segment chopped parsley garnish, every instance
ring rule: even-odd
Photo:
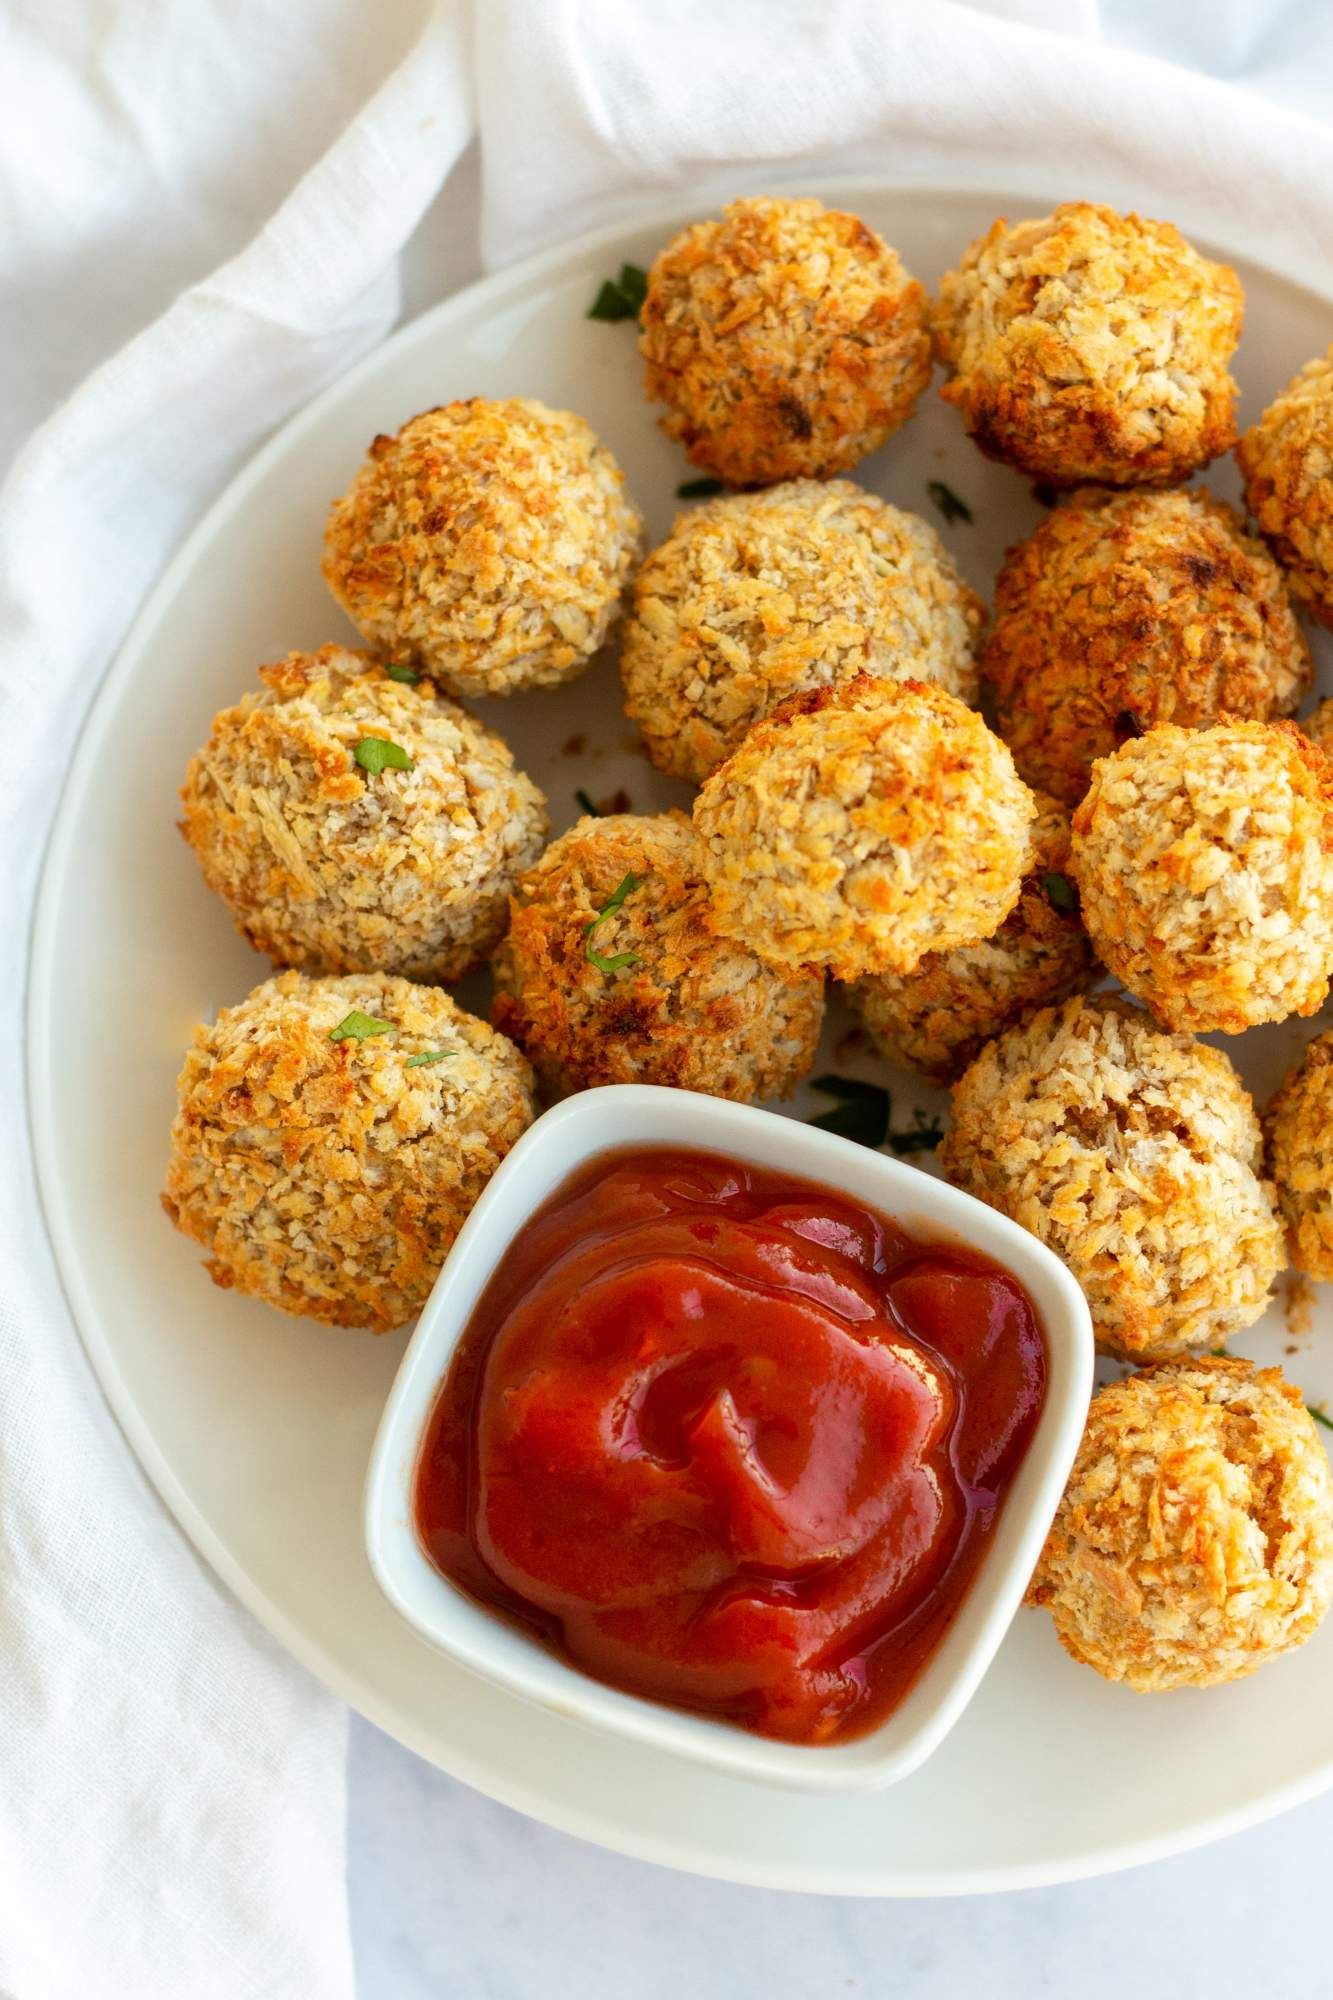
[[[589,319],[607,322],[617,322],[637,318],[647,295],[647,273],[639,267],[624,263],[617,279],[608,279],[603,282],[587,315]]]
[[[909,1128],[891,1129],[892,1099],[887,1088],[855,1079],[826,1074],[811,1080],[811,1088],[840,1100],[830,1109],[807,1120],[815,1126],[875,1149],[887,1144],[898,1157],[935,1148],[943,1137],[943,1128],[918,1109]]]
[[[889,1131],[888,1142],[892,1151],[899,1157],[904,1157],[915,1152],[933,1150],[940,1144],[944,1136],[943,1128],[937,1119],[929,1118],[918,1106],[913,1115],[913,1124],[908,1128]]]
[[[840,1100],[830,1109],[807,1120],[814,1126],[873,1148],[882,1147],[888,1135],[892,1103],[888,1091],[882,1087],[832,1075],[824,1075],[811,1080],[811,1088]]]
[[[450,1058],[454,1052],[449,1050],[441,1050],[437,1049],[420,1052],[406,1059],[405,1066],[409,1068],[433,1065],[437,1063]]]
[[[384,670],[386,676],[396,682],[411,685],[417,684],[421,677],[418,671],[408,664],[393,662],[385,663]]]
[[[601,816],[600,811],[585,789],[577,788],[574,794],[577,803],[584,814],[590,816]]]
[[[379,776],[386,767],[409,772],[412,768],[412,759],[402,747],[389,740],[369,735],[361,740],[354,746],[353,755],[355,762],[372,776]]]
[[[593,947],[592,938],[597,929],[623,906],[629,896],[640,888],[646,878],[629,872],[624,877],[612,896],[585,929],[585,959],[606,975],[640,964],[641,960],[636,954],[624,952],[608,956],[601,955]]]
[[[724,483],[718,478],[706,476],[684,482],[676,488],[676,498],[684,500],[699,499],[716,496],[725,491]]]
[[[1077,891],[1073,883],[1067,875],[1054,871],[1041,875],[1041,886],[1053,908],[1071,914],[1079,909],[1079,902]]]
[[[937,480],[927,481],[927,493],[948,525],[960,520],[970,524],[974,518],[971,508],[944,482]]]
[[[1315,1406],[1306,1405],[1308,1412],[1315,1421],[1326,1428],[1333,1430],[1333,1419],[1323,1410]]]
[[[336,1042],[351,1039],[362,1041],[372,1037],[396,1032],[395,1024],[371,1016],[359,1009],[354,1009],[346,1015],[340,1023],[330,1031],[329,1040]]]

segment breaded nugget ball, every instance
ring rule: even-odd
[[[542,848],[547,830],[546,801],[498,736],[422,680],[414,685],[395,680],[368,656],[328,645],[315,653],[294,653],[259,672],[265,687],[215,716],[208,744],[191,761],[182,790],[183,832],[247,941],[279,962],[311,972],[389,971],[423,981],[453,981],[485,957],[505,929],[508,892]]]
[[[679,514],[670,538],[649,557],[636,577],[621,659],[628,713],[642,728],[652,762],[668,774],[700,782],[735,749],[748,729],[790,694],[862,673],[935,682],[969,702],[978,691],[974,655],[985,608],[961,578],[930,525],[845,481],[802,480],[753,494],[725,497]]]
[[[969,433],[984,453],[1052,484],[1157,485],[1181,481],[1234,443],[1236,386],[1227,365],[1240,336],[1244,295],[1235,271],[1202,258],[1174,226],[1075,201],[1040,219],[995,222],[943,279],[932,319],[936,352],[951,376],[941,393],[960,410]]]
[[[1260,1317],[1283,1259],[1281,1231],[1261,1169],[1261,1136],[1253,1105],[1226,1055],[1187,1036],[1163,1033],[1143,1012],[1116,998],[1095,995],[1043,1010],[987,1045],[954,1087],[952,1121],[938,1154],[946,1176],[1038,1236],[1067,1264],[1087,1296],[1100,1348],[1123,1359],[1162,1359],[1194,1346],[1215,1345]]]
[[[1325,357],[1309,361],[1239,441],[1235,452],[1244,477],[1246,502],[1266,541],[1284,568],[1290,590],[1307,611],[1326,626],[1333,626],[1333,349]]]
[[[1316,1280],[1333,1280],[1333,1032],[1325,1032],[1309,1042],[1299,1063],[1288,1073],[1264,1113],[1267,1168],[1274,1184],[1279,1210],[1286,1224],[1288,1253],[1294,1266]]]
[[[1038,794],[1028,864],[1017,904],[991,938],[925,957],[913,973],[871,975],[847,988],[848,1001],[889,1063],[919,1072],[937,1084],[951,1083],[989,1040],[1040,1007],[1092,986],[1101,973],[1080,919],[1076,892],[1069,876],[1070,825],[1068,811],[1046,795]]]
[[[1027,781],[1075,805],[1086,789],[1094,760],[1159,722],[1199,727],[1227,715],[1263,720],[1291,713],[1311,682],[1311,657],[1276,565],[1229,506],[1198,489],[1165,493],[1079,494],[1054,510],[1028,539],[1009,550],[997,580],[995,623],[982,657],[982,673],[994,692],[997,723]]]
[[[530,1066],[507,1039],[459,1008],[444,992],[383,974],[316,979],[290,971],[262,983],[243,1001],[197,1029],[180,1076],[163,1205],[176,1226],[206,1249],[212,1279],[293,1313],[341,1325],[388,1330],[411,1318],[422,1307],[457,1232],[497,1165],[533,1118]]]
[[[683,813],[584,818],[553,844],[523,879],[513,899],[511,927],[495,959],[494,1023],[523,1047],[548,1090],[561,1091],[626,1082],[649,1083],[704,1092],[745,1102],[789,1094],[813,1063],[823,1012],[823,979],[804,970],[786,972],[766,965],[746,946],[715,936],[708,922],[709,901],[689,820]]]
[[[937,686],[860,677],[793,697],[751,730],[735,753],[706,780],[693,806],[716,929],[782,966],[818,965],[847,980],[878,971],[911,972],[927,954],[990,937],[1018,901],[1036,803],[1015,773],[1009,752],[975,712]]]
[[[751,199],[733,201],[720,219],[695,223],[674,237],[653,263],[640,319],[647,395],[668,407],[661,425],[697,465],[738,487],[846,471],[885,441],[908,417],[931,371],[925,293],[904,269],[896,253],[855,216],[827,209],[816,199]]]
[[[581,418],[528,399],[487,400],[472,397],[416,416],[394,436],[378,436],[353,484],[331,509],[325,537],[324,574],[335,597],[367,641],[390,658],[419,668],[452,694],[476,698],[566,682],[580,673],[607,636],[638,548],[642,526],[616,461]]]
[[[1238,1679],[1305,1642],[1321,1623],[1333,1594],[1333,1488],[1327,1459],[1299,1393],[1275,1367],[1257,1371],[1249,1361],[1228,1358],[1168,1361],[1104,1387],[1094,1398],[1078,1456],[1029,1591],[1029,1601],[1050,1610],[1061,1642],[1074,1659],[1140,1692],[1213,1685]]]
[[[1080,891],[1085,924],[1103,964],[1169,1028],[1239,1033],[1253,1024],[1317,1012],[1327,993],[1333,958],[1333,766],[1293,723],[1224,722],[1202,731],[1160,726],[1097,764],[1088,794],[1074,815],[1071,865]]]

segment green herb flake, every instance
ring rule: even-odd
[[[944,1129],[937,1119],[930,1118],[918,1107],[914,1114],[912,1127],[890,1131],[887,1140],[895,1156],[902,1157],[921,1151],[931,1151],[938,1147],[944,1136]]]
[[[634,953],[620,953],[604,957],[593,948],[592,939],[597,929],[624,905],[629,896],[641,887],[646,879],[629,871],[624,877],[612,896],[584,930],[586,960],[606,975],[640,964],[642,960]]]
[[[588,816],[597,817],[601,816],[600,810],[585,789],[577,788],[574,794],[575,799],[582,813]]]
[[[1077,890],[1068,876],[1060,872],[1050,872],[1042,875],[1041,886],[1052,907],[1064,913],[1074,913],[1078,911],[1079,901]]]
[[[442,1050],[438,1049],[420,1052],[406,1059],[405,1068],[412,1068],[430,1066],[451,1058],[454,1052],[449,1050]]]
[[[721,494],[726,490],[724,484],[720,479],[706,476],[684,482],[676,488],[676,498],[683,500],[690,500],[708,498]]]
[[[892,1129],[892,1098],[887,1088],[855,1079],[826,1074],[811,1080],[811,1088],[840,1100],[830,1109],[807,1120],[810,1124],[875,1149],[887,1144],[896,1156],[903,1157],[919,1151],[933,1150],[943,1138],[943,1127],[917,1108],[910,1127]]]
[[[892,1098],[884,1087],[827,1074],[811,1080],[811,1088],[839,1100],[830,1110],[816,1115],[807,1121],[816,1127],[872,1148],[882,1147],[889,1134]]]
[[[384,674],[393,681],[409,685],[416,685],[422,678],[416,669],[406,663],[390,662],[384,665]]]
[[[396,1033],[395,1024],[371,1016],[359,1009],[354,1009],[346,1015],[340,1023],[330,1031],[329,1038],[334,1043],[349,1039],[360,1041],[385,1034]]]
[[[353,754],[355,762],[372,776],[379,776],[386,767],[408,772],[413,768],[411,756],[399,745],[381,737],[369,736],[361,739],[354,747]]]
[[[971,524],[974,518],[971,508],[944,482],[937,480],[927,481],[927,493],[948,525],[960,521]]]
[[[589,319],[611,323],[638,318],[647,294],[647,273],[639,267],[624,263],[617,279],[608,279],[603,282],[587,314]]]
[[[1328,1429],[1333,1430],[1333,1419],[1321,1408],[1310,1405],[1306,1405],[1308,1412],[1317,1423]]]

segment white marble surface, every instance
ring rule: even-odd
[[[1329,1858],[1333,1851],[1333,1794],[1241,1836],[1163,1864],[1064,1888],[972,1899],[890,1902],[795,1896],[716,1883],[624,1859],[538,1825],[450,1780],[360,1720],[353,1724],[350,1769],[350,1883],[358,2000],[755,2000],[826,2000],[859,1994],[889,2000],[1127,2000],[1287,2000],[1333,1987],[1327,1911]],[[1089,1774],[1114,1745],[1089,1745]]]

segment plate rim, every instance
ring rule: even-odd
[[[77,1250],[77,1222],[64,1201],[55,1128],[44,1116],[42,1083],[55,1053],[47,1031],[56,972],[58,890],[76,856],[70,802],[84,790],[110,720],[114,700],[158,631],[181,579],[224,519],[242,505],[269,470],[357,380],[380,370],[398,347],[447,327],[454,317],[500,303],[511,289],[526,290],[576,260],[593,258],[634,231],[678,228],[709,195],[682,188],[674,201],[650,205],[604,227],[567,238],[475,280],[394,329],[277,426],[222,485],[151,584],[86,709],[52,816],[32,907],[24,1020],[26,1117],[39,1203],[61,1292],[101,1393],[142,1472],[194,1549],[246,1610],[296,1661],[357,1713],[449,1776],[545,1825],[624,1855],[708,1878],[793,1892],[888,1899],[964,1896],[1064,1885],[1171,1858],[1261,1824],[1333,1789],[1333,1754],[1285,1784],[1167,1831],[1084,1849],[1062,1861],[994,1863],[911,1873],[900,1868],[827,1872],[807,1860],[748,1867],[700,1835],[685,1853],[674,1839],[623,1826],[569,1797],[557,1798],[471,1756],[465,1742],[449,1743],[446,1761],[437,1735],[303,1630],[230,1553],[172,1469],[127,1385]],[[1027,178],[977,164],[960,179],[884,179],[872,176],[799,176],[787,163],[764,176],[766,186],[794,186],[823,199],[850,203],[906,197],[966,198],[1001,190],[1009,198],[1045,203],[1060,199]],[[1333,294],[1238,229],[1223,249],[1331,309]],[[749,165],[737,178],[746,184],[757,178]]]

